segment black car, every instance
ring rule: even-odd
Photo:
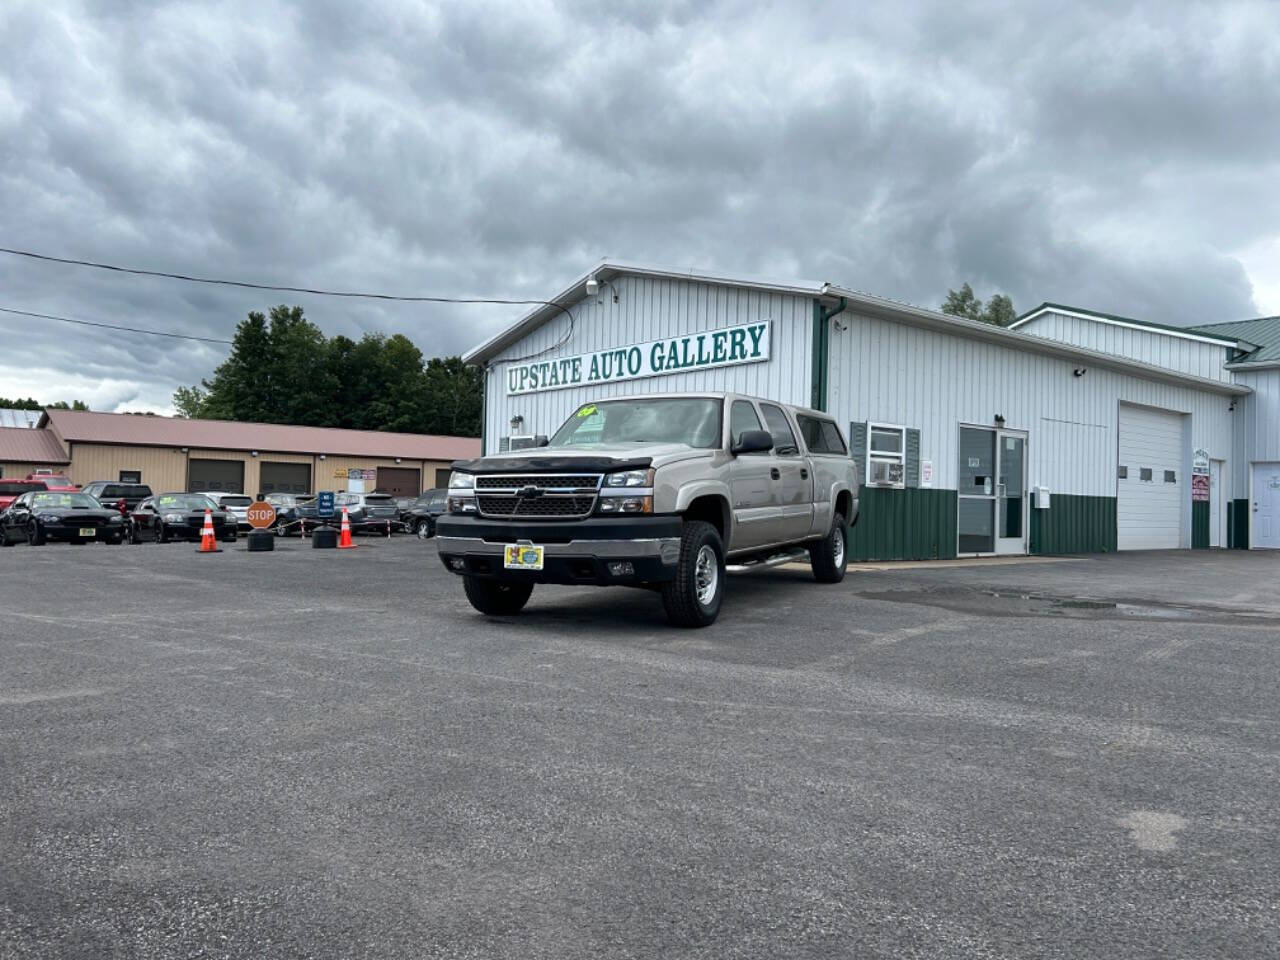
[[[265,500],[276,510],[276,520],[273,529],[277,536],[288,536],[301,532],[299,505],[307,503],[315,499],[308,494],[276,493],[266,494]]]
[[[172,540],[200,540],[207,510],[211,515],[215,535],[219,541],[234,542],[237,537],[237,519],[201,493],[180,493],[157,494],[142,501],[131,516],[131,534],[134,543],[148,542],[166,543]]]
[[[405,513],[402,518],[408,531],[415,532],[420,539],[434,538],[437,519],[447,512],[447,489],[431,489],[423,492]]]
[[[33,546],[56,540],[84,543],[96,541],[119,545],[124,538],[126,526],[120,512],[102,507],[93,497],[77,492],[30,491],[17,498],[0,516],[0,545],[7,546],[24,539]]]
[[[84,486],[81,492],[94,497],[105,507],[115,509],[125,514],[131,513],[146,498],[152,496],[152,489],[147,484],[104,481],[95,481]]]

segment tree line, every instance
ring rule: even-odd
[[[40,403],[33,398],[19,398],[11,399],[0,397],[0,408],[7,409],[30,410],[42,410],[47,408],[82,411],[86,411],[90,409],[86,403],[80,400],[76,400],[70,403],[66,401],[59,401],[46,404]]]
[[[265,314],[251,311],[238,325],[228,357],[200,385],[179,387],[172,402],[183,417],[479,437],[483,396],[483,375],[479,369],[465,365],[458,356],[425,359],[421,351],[404,335],[365,334],[358,342],[340,334],[330,338],[305,317],[301,306],[278,305]]]
[[[944,313],[998,326],[1008,326],[1017,318],[1011,297],[1005,294],[995,294],[985,303],[975,295],[969,283],[965,281],[959,291],[950,289],[940,311]]]

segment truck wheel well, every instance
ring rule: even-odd
[[[728,504],[723,498],[713,495],[708,495],[697,498],[691,502],[682,515],[685,520],[698,520],[707,522],[716,528],[722,539],[726,537],[728,528]]]
[[[847,491],[842,491],[837,495],[836,506],[836,511],[844,517],[846,524],[857,521],[851,521],[850,515],[852,508],[852,495]]]

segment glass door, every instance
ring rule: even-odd
[[[995,554],[995,488],[996,432],[992,429],[961,426],[959,434],[958,496],[958,554]]]
[[[1023,554],[1027,553],[1025,528],[1026,506],[1026,435],[1004,431],[997,431],[998,449],[996,498],[997,522],[997,540],[995,552],[999,554]]]
[[[958,490],[958,554],[1026,554],[1026,450],[1027,438],[1025,433],[988,428],[961,426],[959,438]]]

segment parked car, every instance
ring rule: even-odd
[[[152,495],[152,489],[147,484],[104,481],[95,481],[84,486],[82,492],[95,498],[105,507],[117,510],[126,515],[132,512],[142,500]]]
[[[222,509],[234,517],[239,530],[250,530],[252,525],[248,522],[247,513],[254,500],[251,496],[230,492],[202,492],[202,495],[207,497]]]
[[[438,520],[438,551],[445,568],[463,577],[466,597],[477,610],[488,615],[512,615],[522,610],[537,583],[627,585],[657,589],[672,624],[697,628],[715,622],[723,600],[727,560],[738,566],[770,565],[808,557],[816,581],[833,584],[845,577],[848,527],[858,517],[858,483],[849,449],[835,421],[825,413],[732,393],[621,396],[581,405],[545,446],[456,463],[449,484],[450,515]]]
[[[416,533],[419,539],[427,539],[435,536],[436,522],[439,517],[447,512],[448,490],[443,488],[424,491],[420,497],[413,501],[411,506],[401,518],[407,531]]]
[[[0,480],[0,512],[6,509],[20,496],[25,493],[37,490],[47,490],[46,486],[41,482],[22,480]]]
[[[234,542],[237,537],[237,519],[203,494],[178,492],[155,495],[142,501],[131,516],[131,536],[134,543],[150,542],[165,543],[175,540],[199,540],[202,533],[206,511],[210,511],[216,538],[221,541]]]
[[[300,505],[314,499],[308,494],[272,493],[266,495],[265,500],[275,509],[277,516],[273,530],[279,536],[289,536],[295,533],[300,533],[301,528],[298,509]]]
[[[72,482],[70,478],[63,474],[38,471],[27,475],[26,481],[42,483],[46,490],[53,491],[72,492],[79,491],[80,487]]]
[[[37,491],[22,493],[0,516],[0,546],[7,546],[24,539],[34,547],[55,539],[84,544],[95,540],[117,545],[123,541],[126,527],[120,512],[104,508],[90,496],[77,492]]]
[[[319,525],[338,526],[341,522],[343,506],[347,508],[348,517],[353,532],[386,532],[389,523],[392,530],[399,529],[400,523],[395,498],[387,494],[367,494],[340,492],[335,495],[334,516],[325,518],[318,515],[318,498],[298,504],[297,513],[309,528]]]

